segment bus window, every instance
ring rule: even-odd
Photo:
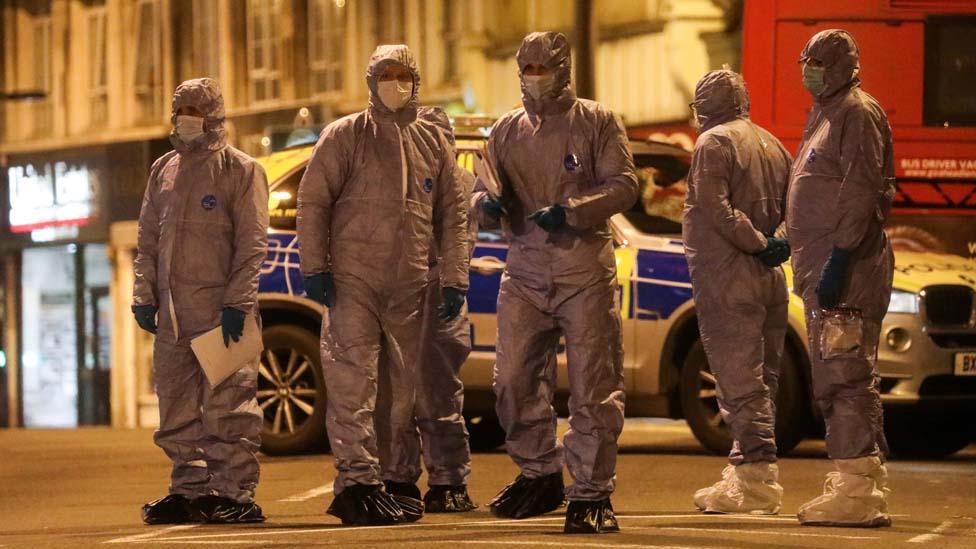
[[[924,118],[926,126],[976,126],[976,45],[976,17],[940,16],[927,18],[925,30],[925,79]]]
[[[296,230],[297,200],[299,184],[305,172],[304,166],[292,174],[286,177],[277,185],[272,188],[269,195],[269,207],[270,225],[272,229],[292,231]]]

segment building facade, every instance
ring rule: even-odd
[[[0,425],[57,426],[110,423],[127,427],[153,423],[153,414],[142,413],[144,400],[151,405],[150,338],[137,330],[128,311],[135,226],[147,171],[153,160],[169,149],[171,93],[179,81],[200,76],[216,77],[224,90],[229,142],[256,157],[281,147],[294,127],[315,129],[341,115],[364,108],[367,96],[363,73],[370,53],[379,43],[406,43],[415,51],[422,74],[421,102],[445,106],[452,113],[502,114],[520,103],[515,53],[524,35],[533,30],[559,30],[576,37],[578,3],[571,0],[8,0],[0,4],[0,86],[8,99],[0,101],[0,398]],[[657,127],[684,128],[695,82],[704,71],[735,59],[739,45],[728,15],[737,9],[735,0],[593,0],[595,97],[620,113],[629,127],[650,136]],[[656,135],[691,145],[687,130]]]

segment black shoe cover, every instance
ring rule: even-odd
[[[424,497],[424,504],[426,512],[431,513],[451,513],[472,511],[478,507],[471,499],[468,493],[465,485],[449,486],[451,485],[432,485]]]
[[[369,485],[355,484],[345,488],[342,492],[335,496],[326,513],[341,518],[343,525],[369,526],[374,525],[388,525],[416,521],[423,515],[422,501],[404,496],[392,496],[386,492],[383,485]]]
[[[530,479],[520,474],[512,483],[507,486],[488,503],[493,514],[499,517],[521,519],[544,514],[559,508],[564,502],[564,487],[562,473],[558,472],[546,476]]]
[[[392,480],[384,480],[383,483],[388,494],[395,496],[403,496],[417,500],[421,500],[421,493],[419,488],[413,483],[390,481]]]
[[[146,525],[195,523],[203,522],[203,518],[193,507],[190,500],[181,494],[170,494],[164,497],[144,505],[142,509],[142,519]]]
[[[239,503],[234,500],[220,496],[208,495],[195,500],[192,504],[199,512],[207,523],[220,524],[253,523],[264,522],[266,519],[260,506],[253,502],[245,503]]]
[[[620,531],[619,526],[609,498],[598,501],[570,501],[567,509],[564,533],[571,534],[596,534]]]

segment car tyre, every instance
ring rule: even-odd
[[[326,433],[326,391],[319,350],[319,337],[304,328],[287,325],[272,325],[263,330],[264,347],[258,379],[258,401],[264,413],[261,450],[268,455],[287,455],[328,450],[328,439]],[[270,364],[272,355],[277,364]]]
[[[722,419],[718,407],[714,376],[711,372],[702,343],[698,339],[688,352],[681,374],[679,391],[683,413],[694,435],[707,450],[716,454],[727,455],[731,450],[733,441],[729,427]],[[777,401],[776,435],[778,454],[783,455],[793,450],[809,432],[810,418],[806,385],[799,369],[799,363],[788,347],[782,360]]]

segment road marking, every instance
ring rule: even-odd
[[[451,541],[446,540],[442,541],[425,541],[424,544],[451,544],[474,545],[514,545],[519,546],[526,545],[535,547],[536,546],[567,547],[567,542],[559,542],[507,540],[459,540]],[[714,546],[698,546],[652,545],[647,543],[635,544],[595,543],[582,543],[574,541],[572,545],[574,547],[613,548],[621,548],[634,549],[652,547],[663,549],[707,549]]]
[[[321,486],[293,496],[278,500],[278,502],[300,502],[332,493],[334,489],[334,485],[330,482],[329,484]]]
[[[104,543],[142,543],[167,533],[178,531],[191,529],[200,525],[198,524],[191,524],[187,525],[176,525],[140,534],[132,535],[105,541]]]
[[[797,532],[781,532],[769,530],[752,530],[729,528],[724,529],[712,528],[688,527],[658,527],[650,526],[646,527],[632,526],[627,529],[646,530],[665,530],[688,531],[711,532],[726,534],[749,534],[800,537],[810,537],[840,539],[851,540],[877,540],[882,538],[876,536],[854,536]]]
[[[617,519],[663,519],[686,518],[711,519],[726,519],[743,520],[766,521],[778,521],[797,522],[796,515],[777,515],[779,516],[763,515],[724,514],[684,513],[686,514],[639,515],[628,515],[616,514]]]
[[[913,537],[906,542],[910,543],[926,543],[942,537],[942,533],[952,527],[952,521],[944,521],[934,528],[931,532]]]

